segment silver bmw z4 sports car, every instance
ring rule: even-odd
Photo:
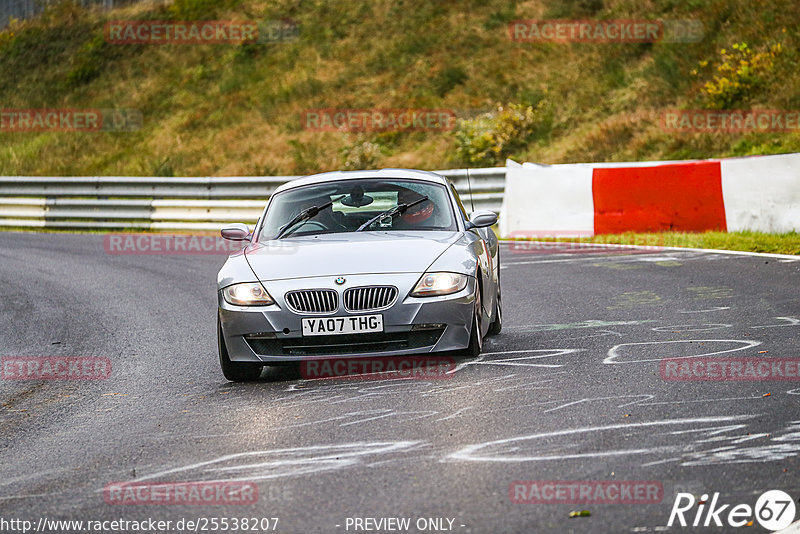
[[[218,274],[218,349],[223,375],[232,382],[257,379],[263,366],[321,358],[379,357],[457,351],[466,356],[479,356],[485,335],[500,333],[502,321],[498,240],[491,227],[498,219],[492,211],[475,211],[469,218],[453,185],[444,177],[431,172],[401,169],[385,169],[377,171],[330,172],[296,179],[278,187],[269,200],[252,233],[245,224],[234,224],[221,231],[224,238],[248,242],[242,250],[230,256]]]

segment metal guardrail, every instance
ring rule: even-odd
[[[269,197],[278,186],[297,177],[190,177],[168,178],[146,177],[0,177],[0,227],[94,230],[214,231],[231,222],[255,223]],[[499,213],[505,187],[505,167],[469,170],[475,209],[489,209]],[[436,171],[452,180],[467,208],[472,209],[465,169]]]

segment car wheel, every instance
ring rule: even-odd
[[[483,341],[481,333],[482,321],[482,312],[481,291],[479,286],[478,288],[475,301],[475,308],[472,321],[472,328],[468,346],[464,354],[469,357],[478,357],[482,351],[482,347]]]
[[[502,313],[501,296],[499,290],[498,291],[495,303],[495,319],[490,325],[488,331],[488,335],[496,335],[500,333],[502,329]]]
[[[217,321],[218,327],[218,347],[220,364],[224,377],[228,380],[233,382],[252,381],[258,379],[263,369],[263,365],[246,362],[231,362],[224,339],[218,317]]]

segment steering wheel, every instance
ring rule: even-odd
[[[329,228],[319,221],[307,220],[301,223],[293,233],[301,232],[306,231],[314,231],[314,228],[306,228],[307,225],[312,226],[317,226],[316,230],[325,232]]]

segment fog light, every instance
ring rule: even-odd
[[[417,324],[413,325],[411,331],[432,330],[443,329],[446,325],[442,323],[426,323],[422,324]]]
[[[257,333],[247,334],[244,336],[246,340],[271,339],[276,339],[276,333],[272,332],[259,332]]]

